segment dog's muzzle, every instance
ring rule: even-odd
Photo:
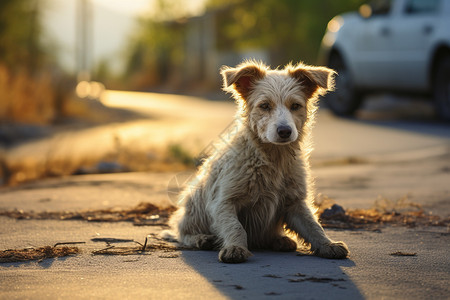
[[[289,138],[291,136],[292,132],[292,130],[290,126],[284,125],[282,125],[277,128],[277,132],[280,138],[285,139]]]

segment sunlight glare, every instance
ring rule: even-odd
[[[151,10],[151,2],[153,1],[143,0],[124,1],[122,0],[91,0],[96,4],[106,7],[117,12],[129,15],[141,15],[147,13]]]
[[[88,81],[80,81],[76,87],[76,93],[79,98],[85,98],[89,96],[90,92],[90,85]]]
[[[343,18],[339,16],[337,16],[330,20],[327,26],[328,31],[335,33],[339,31],[342,26],[344,22]]]
[[[359,12],[361,16],[365,18],[369,18],[372,14],[372,9],[370,5],[366,4],[362,5],[359,9]]]
[[[129,15],[134,16],[146,16],[151,14],[152,10],[155,6],[156,0],[135,0],[131,1],[115,0],[92,0],[92,2],[120,13]],[[199,14],[204,11],[205,0],[191,0],[186,2],[186,10],[191,14],[195,15]]]

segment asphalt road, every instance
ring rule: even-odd
[[[413,152],[429,148],[438,148],[442,146],[447,146],[450,142],[450,124],[436,122],[433,118],[431,109],[428,104],[421,101],[378,96],[370,98],[366,101],[366,105],[359,111],[356,118],[346,119],[335,117],[327,110],[325,104],[319,111],[315,128],[313,134],[315,145],[314,159],[326,159],[390,154],[402,152]],[[206,101],[200,98],[161,94],[117,92],[109,91],[102,96],[102,103],[111,107],[129,109],[154,118],[162,118],[170,121],[173,126],[188,129],[195,133],[195,139],[200,140],[204,145],[214,141],[234,121],[235,105],[232,100],[226,101]],[[184,134],[183,142],[188,142]]]
[[[4,156],[11,169],[16,170],[19,182],[41,176],[35,170],[54,174],[69,174],[82,165],[100,160],[106,156],[126,154],[130,152],[158,158],[166,154],[170,145],[176,145],[194,157],[220,139],[227,138],[225,133],[235,121],[235,106],[232,100],[226,101],[208,101],[201,98],[162,94],[107,91],[101,99],[106,106],[134,111],[139,114],[140,118],[126,122],[109,123],[81,130],[77,129],[61,132],[48,137],[30,141],[1,151],[0,155]],[[407,107],[398,115],[392,115],[399,108],[392,108],[392,102],[381,107],[367,108],[361,111],[362,118],[350,119],[335,118],[327,109],[321,109],[318,114],[315,128],[313,132],[315,147],[312,157],[313,162],[328,160],[371,158],[375,159],[395,155],[410,159],[415,157],[426,156],[431,152],[442,153],[450,142],[450,124],[437,123],[428,118],[409,120],[401,115],[411,107]],[[425,110],[412,104],[412,110]],[[391,116],[386,120],[385,115]]]
[[[448,299],[450,277],[448,255],[449,233],[446,227],[423,227],[383,226],[376,230],[326,230],[332,239],[346,241],[351,251],[350,259],[343,260],[330,260],[309,256],[299,256],[295,253],[280,253],[268,251],[256,251],[246,264],[225,264],[218,262],[216,251],[166,251],[160,250],[131,255],[93,255],[92,252],[106,248],[108,243],[96,241],[102,238],[132,240],[142,243],[148,234],[158,234],[164,229],[157,226],[133,226],[132,222],[99,222],[44,220],[18,220],[0,216],[2,227],[0,234],[0,249],[19,249],[52,245],[63,242],[86,242],[79,246],[82,252],[75,256],[34,261],[0,264],[0,299],[108,299],[133,299],[137,298],[154,299],[375,299]],[[167,205],[167,182],[177,174],[126,173],[119,174],[73,176],[68,178],[47,180],[17,188],[3,190],[0,199],[0,210],[21,209],[27,211],[77,211],[87,209],[102,209],[112,207],[129,208],[141,201]],[[322,180],[345,195],[345,190],[351,191],[360,189],[359,183],[349,184],[326,174],[333,173],[338,166],[320,167]],[[111,242],[114,247],[136,247],[136,243]],[[395,252],[409,253],[414,256],[392,256]],[[366,193],[376,196],[369,188]],[[353,176],[347,171],[345,176]]]

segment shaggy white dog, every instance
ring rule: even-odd
[[[172,228],[176,230],[178,241],[186,246],[204,249],[220,249],[219,260],[228,263],[238,263],[246,261],[252,254],[248,249],[272,249],[278,251],[296,251],[297,243],[285,234],[293,233],[299,242],[309,244],[313,253],[321,257],[330,258],[346,258],[349,254],[346,243],[330,241],[317,219],[313,205],[314,192],[310,175],[308,159],[310,148],[308,137],[314,118],[317,96],[332,88],[334,71],[323,67],[314,67],[301,64],[287,66],[281,70],[272,70],[260,63],[248,61],[234,68],[224,67],[221,72],[224,82],[224,90],[233,93],[239,107],[237,116],[241,122],[240,128],[229,143],[224,144],[213,156],[206,160],[197,176],[194,188],[190,186],[182,195],[183,206],[171,218]]]

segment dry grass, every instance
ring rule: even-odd
[[[161,209],[154,205],[149,203],[140,203],[135,207],[127,209],[114,208],[99,210],[87,210],[76,212],[27,212],[20,210],[6,211],[0,212],[0,216],[5,216],[17,219],[34,219],[43,220],[47,219],[66,220],[83,220],[93,222],[109,222],[130,221],[139,226],[146,225],[152,225],[167,226],[167,220],[170,215],[177,208],[173,207],[169,207],[165,209]]]
[[[0,119],[4,124],[20,123],[24,124],[47,125],[52,124],[65,118],[73,118],[87,121],[96,122],[111,121],[110,113],[92,109],[88,103],[79,100],[74,94],[75,86],[75,81],[63,73],[48,69],[41,70],[32,75],[24,69],[19,71],[12,71],[0,63]]]
[[[345,210],[339,206],[335,213],[330,214],[328,210],[335,204],[333,200],[323,195],[318,202],[318,214],[323,227],[327,228],[344,229],[350,229],[379,230],[381,226],[387,225],[412,227],[423,226],[450,226],[450,218],[443,219],[438,216],[432,215],[424,211],[420,205],[415,203],[409,202],[406,197],[400,199],[396,201],[391,201],[384,199],[376,201],[373,207],[369,209],[351,209]],[[27,212],[22,210],[0,211],[0,216],[4,216],[17,219],[27,219],[43,220],[47,219],[66,220],[83,220],[93,222],[116,222],[127,221],[132,222],[136,226],[167,226],[168,219],[172,213],[177,209],[173,206],[162,209],[150,203],[143,202],[134,207],[126,209],[120,208],[115,208],[96,210],[87,210],[75,212],[69,212],[65,211],[61,212]]]
[[[108,150],[108,146],[99,145],[98,153],[94,151],[90,153],[74,153],[70,155],[60,149],[64,147],[71,147],[66,143],[60,143],[56,150],[48,148],[46,155],[24,155],[7,160],[8,156],[4,155],[0,152],[0,179],[4,178],[5,185],[14,186],[27,182],[44,178],[60,176],[64,176],[84,174],[94,174],[124,172],[180,172],[193,169],[194,167],[195,158],[189,154],[189,151],[178,144],[173,144],[161,149],[132,149],[132,147],[122,145],[120,138],[112,135],[114,147]],[[65,141],[71,140],[63,135],[60,140]],[[100,167],[105,165],[116,166],[115,168],[111,168]],[[57,143],[58,137],[48,143]],[[2,155],[6,161],[2,164]],[[28,147],[27,151],[34,150]],[[38,147],[43,145],[37,144]]]
[[[57,76],[52,75],[48,70],[32,76],[30,73],[23,70],[14,73],[9,70],[4,65],[0,65],[0,93],[1,97],[0,106],[0,119],[6,122],[37,124],[51,124],[64,110],[64,106],[67,99],[69,86],[67,82],[63,82],[61,74]]]
[[[341,211],[331,215],[324,212],[335,204],[333,200],[323,195],[319,200],[317,204],[319,208],[318,212],[322,226],[326,228],[347,229],[359,229],[378,230],[382,225],[388,225],[414,227],[419,226],[450,226],[450,218],[442,219],[438,216],[427,213],[419,204],[408,201],[407,197],[403,197],[396,201],[392,201],[387,199],[380,199],[376,201],[372,208],[368,209],[350,209]]]
[[[44,246],[46,247],[33,248],[17,249],[13,249],[0,251],[0,263],[4,263],[21,262],[35,260],[41,260],[49,258],[63,257],[80,253],[80,249],[77,247],[71,247],[63,246],[65,247],[49,246]]]

